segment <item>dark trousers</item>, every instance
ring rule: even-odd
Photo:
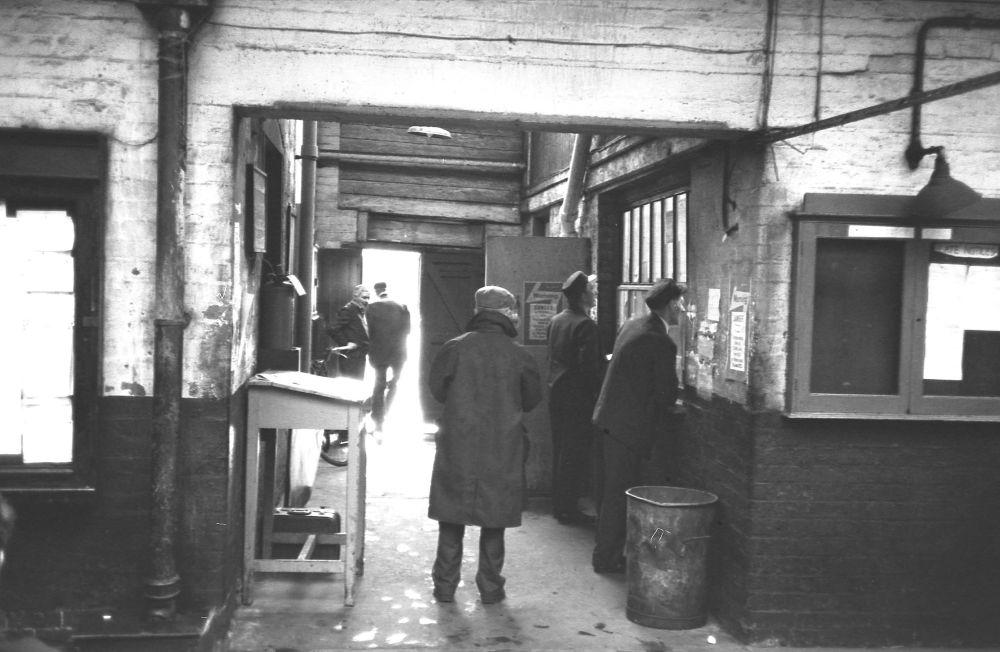
[[[594,403],[581,396],[581,390],[566,382],[557,382],[550,390],[549,407],[553,449],[553,478],[552,493],[553,511],[556,515],[572,513],[578,511],[577,501],[583,494],[590,467],[589,463],[593,441],[593,427],[590,421]]]
[[[460,570],[462,558],[465,526],[461,524],[443,522],[439,522],[439,533],[436,559],[433,566],[432,575],[436,592],[449,596],[453,595],[460,580]],[[476,576],[476,584],[481,595],[487,599],[493,599],[503,592],[505,579],[501,574],[504,562],[505,551],[504,542],[504,528],[489,528],[483,527],[480,532],[478,570]]]
[[[604,470],[599,484],[600,494],[600,503],[596,531],[596,543],[592,559],[595,565],[611,566],[623,555],[626,541],[626,511],[627,507],[625,491],[633,486],[640,480],[641,466],[641,455],[631,449],[607,432],[598,435],[598,443],[596,450],[599,468]]]
[[[373,365],[375,372],[375,377],[372,400],[372,416],[377,428],[381,430],[386,412],[390,407],[396,392],[398,379],[403,365],[402,361],[392,363]],[[391,380],[388,376],[388,369],[392,370]]]
[[[339,361],[339,375],[352,378],[363,379],[367,361],[367,356],[365,353],[352,355],[349,353],[347,358],[341,358]]]

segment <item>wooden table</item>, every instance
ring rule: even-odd
[[[249,380],[246,457],[244,557],[242,595],[243,604],[250,605],[253,599],[254,572],[339,573],[344,575],[344,604],[350,606],[354,605],[354,585],[356,577],[363,572],[365,517],[365,458],[364,437],[361,431],[363,402],[371,396],[370,386],[362,381],[348,378],[329,378],[296,371],[268,371],[255,376]],[[290,542],[289,537],[302,539],[303,535],[273,533],[273,499],[264,505],[261,523],[262,558],[256,557],[260,444],[260,428],[345,430],[349,432],[346,512],[343,516],[341,533],[308,538],[298,559],[267,559],[273,542]],[[317,543],[341,544],[340,560],[310,560],[308,548]]]

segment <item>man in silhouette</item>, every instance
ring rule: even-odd
[[[593,440],[592,414],[601,380],[602,363],[599,346],[597,326],[588,313],[595,303],[593,282],[583,271],[576,271],[563,283],[562,290],[569,306],[551,319],[548,328],[549,374],[549,405],[553,451],[553,483],[552,492],[553,514],[561,524],[593,524],[593,516],[583,513],[577,505],[587,478]]]
[[[331,350],[342,356],[339,364],[340,375],[360,379],[364,377],[369,347],[369,337],[365,314],[370,298],[370,291],[363,285],[357,285],[352,292],[352,300],[339,309],[332,325],[327,328],[327,333],[336,346]]]
[[[372,400],[372,415],[376,432],[382,431],[386,411],[390,408],[397,387],[399,376],[406,358],[406,339],[410,331],[411,323],[410,314],[406,306],[389,298],[386,283],[380,282],[373,285],[379,300],[369,304],[366,311],[369,339],[369,359],[375,372],[375,377]]]
[[[624,572],[625,565],[623,551],[626,540],[626,490],[639,481],[641,460],[649,457],[656,437],[668,429],[673,408],[679,393],[679,383],[675,368],[677,347],[666,331],[669,326],[678,324],[683,311],[685,287],[670,279],[662,279],[653,284],[644,299],[650,314],[631,319],[624,324],[619,332],[593,415],[593,422],[604,431],[598,437],[598,465],[603,470],[595,547],[592,560],[594,571],[600,573]]]

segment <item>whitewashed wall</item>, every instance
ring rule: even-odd
[[[187,215],[184,224],[188,285],[185,298],[193,319],[185,337],[185,395],[223,397],[240,378],[225,368],[244,357],[232,339],[232,316],[252,314],[232,280],[240,276],[233,247],[236,203],[233,194],[234,105],[277,107],[434,112],[559,124],[644,126],[674,123],[749,131],[759,126],[766,0],[602,0],[440,1],[221,0],[195,39],[191,54]],[[130,2],[9,0],[0,5],[0,126],[102,131],[112,137],[108,198],[104,378],[105,394],[151,393],[156,145],[146,142],[156,134],[156,35]],[[777,221],[809,191],[916,192],[929,174],[929,159],[919,174],[900,165],[910,117],[903,112],[773,146],[762,187],[741,194],[742,242],[765,250],[786,235]],[[826,116],[904,95],[909,89],[916,32],[922,19],[943,15],[1000,16],[1000,6],[993,2],[849,1],[825,2],[822,113]],[[954,175],[987,194],[1000,192],[997,170],[998,92],[991,90],[933,104],[925,110],[925,143],[947,145]],[[812,120],[820,0],[781,0],[769,125],[790,125]],[[950,31],[946,38],[934,37],[928,52],[963,59],[928,63],[926,88],[997,68],[997,33]],[[783,390],[783,330],[778,328],[787,295],[787,267],[759,268],[758,312],[774,322],[756,345],[769,351],[768,402]]]

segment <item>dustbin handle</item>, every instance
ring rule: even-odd
[[[651,548],[654,544],[654,538],[658,543],[662,543],[665,539],[669,548],[678,556],[684,556],[689,542],[697,540],[710,539],[711,535],[692,537],[681,539],[673,532],[657,527],[648,540],[648,544]]]

